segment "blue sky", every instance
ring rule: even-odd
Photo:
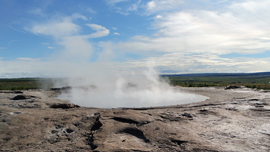
[[[0,77],[27,77],[65,75],[67,67],[77,69],[81,67],[89,68],[98,67],[100,62],[121,70],[143,69],[150,59],[159,73],[186,73],[237,72],[262,72],[269,71],[270,59],[270,0],[264,0],[146,0],[50,0],[0,0]]]

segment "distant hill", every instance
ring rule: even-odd
[[[234,76],[270,76],[270,72],[260,72],[256,73],[205,73],[189,74],[164,74],[160,76],[176,77],[188,77],[186,76],[195,77],[217,77],[221,76],[219,77]]]

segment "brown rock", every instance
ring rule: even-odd
[[[266,152],[270,150],[269,144],[270,124],[270,104],[269,92],[260,92],[245,88],[238,88],[245,91],[226,91],[222,88],[178,88],[183,91],[209,96],[208,100],[201,102],[176,106],[152,108],[104,109],[80,107],[74,104],[54,98],[56,91],[32,90],[24,91],[25,98],[36,96],[35,100],[12,100],[15,94],[2,92],[0,98],[0,151],[190,151],[210,152],[217,151],[259,151]],[[35,104],[40,105],[35,108]],[[258,107],[258,105],[263,105],[263,107]],[[31,110],[27,106],[32,106]]]

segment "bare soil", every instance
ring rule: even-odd
[[[143,108],[133,108],[105,109],[81,107],[60,99],[56,99],[57,91],[35,90],[31,90],[18,92],[10,91],[0,91],[0,151],[8,152],[15,151],[71,151],[161,151],[198,151],[205,152],[222,151],[226,152],[233,151],[258,151],[262,152],[270,151],[270,92],[253,90],[245,88],[241,88],[226,90],[223,88],[184,88],[178,87],[181,91],[198,94],[210,97],[211,98],[201,102],[167,107]]]

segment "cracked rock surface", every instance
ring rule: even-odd
[[[264,91],[257,91],[241,87],[225,90],[222,88],[179,88],[180,91],[204,95],[211,98],[201,102],[175,106],[150,108],[130,108],[108,109],[91,108],[81,107],[63,100],[57,99],[55,97],[59,91],[32,90],[16,92],[8,91],[0,91],[0,151],[10,152],[15,151],[89,151],[178,151],[196,151],[207,152],[222,151],[226,152],[231,151],[270,151],[270,92]]]

